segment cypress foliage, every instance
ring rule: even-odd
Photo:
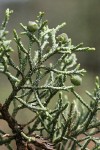
[[[59,30],[67,23],[63,23],[54,28],[49,28],[47,20],[45,22],[43,19],[44,13],[40,12],[35,21],[30,21],[26,26],[21,23],[22,31],[20,37],[15,29],[13,30],[14,36],[14,40],[17,46],[17,50],[18,64],[11,58],[11,53],[15,51],[11,46],[11,40],[8,40],[6,36],[8,33],[6,29],[9,19],[9,18],[13,11],[7,9],[5,13],[5,18],[1,25],[0,32],[0,72],[7,77],[13,89],[7,99],[3,100],[3,103],[0,102],[0,119],[5,120],[12,131],[12,136],[6,133],[0,129],[0,145],[5,145],[9,150],[13,150],[11,143],[14,140],[16,143],[16,149],[21,150],[55,150],[53,149],[62,150],[87,150],[90,142],[94,142],[94,150],[100,150],[100,138],[95,135],[100,134],[100,121],[97,117],[97,115],[100,110],[100,84],[99,77],[96,77],[94,92],[85,91],[91,99],[90,105],[86,102],[89,100],[84,100],[79,93],[76,92],[76,90],[82,83],[82,77],[84,76],[85,70],[81,68],[77,61],[76,52],[86,52],[94,50],[96,49],[88,47],[83,47],[82,43],[75,46],[72,44],[71,40],[66,33],[59,34]],[[24,113],[27,109],[33,113],[33,118],[29,116],[28,120],[26,124],[20,124],[16,117],[20,110]],[[23,42],[22,43],[23,36],[28,37],[28,44],[27,48]],[[74,96],[74,100],[71,100],[70,97],[66,98],[66,97],[69,92]],[[13,103],[13,109],[11,114],[9,108]],[[14,69],[14,73],[10,71],[12,67]],[[54,107],[49,107],[51,103]],[[51,59],[55,57],[55,60]]]

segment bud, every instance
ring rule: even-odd
[[[38,24],[35,22],[29,21],[28,24],[27,29],[31,32],[36,32],[34,31],[38,30]]]
[[[81,84],[82,82],[82,78],[78,75],[72,75],[70,79],[72,84],[76,86],[82,85]]]

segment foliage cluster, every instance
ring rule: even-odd
[[[88,150],[88,144],[93,141],[94,145],[94,150],[100,150],[100,138],[96,135],[100,133],[100,121],[97,116],[100,109],[99,105],[100,99],[100,85],[98,76],[96,78],[94,91],[92,93],[86,92],[91,99],[90,105],[86,102],[89,100],[84,100],[76,90],[82,82],[82,77],[86,71],[80,68],[80,64],[78,64],[76,54],[78,52],[82,52],[94,50],[94,48],[84,47],[82,43],[76,46],[73,45],[70,38],[64,33],[58,35],[58,31],[66,24],[63,23],[55,28],[49,28],[47,21],[43,21],[44,12],[40,12],[36,21],[29,21],[27,26],[20,24],[23,30],[19,36],[16,30],[13,31],[14,35],[14,39],[17,46],[17,50],[18,64],[16,64],[11,55],[14,51],[10,44],[12,40],[8,40],[6,36],[7,34],[6,28],[10,15],[13,12],[7,8],[5,18],[0,29],[0,72],[7,77],[11,85],[12,89],[10,94],[7,99],[3,100],[3,103],[0,102],[0,121],[1,119],[5,120],[12,131],[11,136],[0,129],[0,145],[4,145],[10,150],[12,150],[11,143],[15,139],[17,150],[39,150],[37,149],[51,150],[57,149],[58,150],[78,150],[76,149],[84,150]],[[26,110],[27,109],[32,112],[32,116],[28,118],[27,124],[20,124],[17,118],[17,115],[22,109],[23,115]],[[27,47],[23,44],[22,39],[25,35],[28,39],[28,43]],[[74,100],[71,100],[70,97],[66,98],[67,93],[71,93],[74,97]],[[12,111],[9,110],[10,105],[13,105]],[[13,67],[14,72],[11,71]],[[53,106],[49,107],[51,103]]]

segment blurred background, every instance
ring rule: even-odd
[[[9,37],[12,38],[13,36],[13,30],[14,28],[19,32],[21,28],[20,27],[19,23],[23,22],[23,24],[27,25],[28,21],[30,21],[35,20],[37,15],[39,11],[44,11],[45,13],[45,17],[49,22],[49,26],[52,27],[50,28],[55,27],[63,22],[65,22],[68,24],[60,31],[62,32],[66,32],[71,39],[73,44],[76,45],[82,42],[84,43],[84,46],[95,47],[96,51],[85,53],[83,52],[77,55],[78,57],[78,62],[82,63],[81,64],[81,67],[85,68],[88,72],[84,78],[83,80],[84,80],[83,84],[80,90],[79,89],[80,93],[84,94],[82,91],[85,89],[90,89],[90,92],[91,91],[94,85],[95,77],[97,74],[99,77],[100,71],[100,20],[100,1],[98,0],[46,0],[0,0],[0,23],[2,22],[4,15],[5,9],[9,8],[15,11],[14,12],[10,19],[10,21],[8,25],[8,29],[10,32]],[[11,89],[9,88],[9,84],[6,78],[1,75],[0,76],[0,97],[2,100],[8,96]],[[16,55],[14,57],[16,60]],[[6,84],[6,89],[5,87]]]

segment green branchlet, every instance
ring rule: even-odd
[[[86,71],[80,68],[80,64],[77,63],[76,52],[87,51],[94,50],[94,48],[86,47],[81,47],[84,45],[82,43],[76,46],[72,45],[71,39],[67,36],[66,32],[59,35],[58,31],[66,24],[63,23],[55,28],[49,29],[48,22],[43,20],[44,13],[40,12],[36,21],[30,21],[26,26],[21,23],[22,31],[20,37],[16,30],[13,31],[18,53],[18,60],[19,64],[17,66],[9,54],[14,50],[10,47],[11,40],[6,39],[6,35],[7,33],[6,28],[10,15],[13,12],[7,9],[5,19],[2,24],[0,31],[0,73],[4,74],[8,79],[12,86],[12,91],[8,98],[4,102],[3,106],[0,105],[1,118],[5,120],[3,110],[5,107],[8,113],[9,107],[13,101],[14,108],[11,117],[14,117],[16,123],[17,113],[21,110],[27,109],[31,111],[35,117],[32,122],[29,117],[30,122],[26,124],[28,131],[26,134],[21,130],[15,130],[15,126],[11,125],[12,131],[14,127],[14,131],[16,136],[18,131],[20,136],[26,140],[24,141],[30,142],[34,138],[29,138],[31,133],[35,133],[37,131],[43,137],[45,132],[49,140],[53,143],[55,148],[61,150],[66,149],[75,150],[79,149],[84,150],[88,148],[88,144],[92,141],[95,145],[94,150],[97,150],[100,144],[100,140],[99,137],[94,137],[96,133],[100,133],[100,121],[97,117],[97,114],[100,109],[99,107],[100,97],[100,86],[99,77],[96,77],[95,88],[93,93],[86,91],[86,92],[91,99],[91,103],[87,105],[87,100],[83,100],[83,98],[75,91],[76,87],[82,84],[82,77]],[[9,140],[3,140],[2,134],[4,134],[2,130],[0,130],[0,145],[4,144],[9,147],[11,142],[14,138],[9,138]],[[74,95],[75,99],[71,102],[69,97],[67,101],[64,95],[64,91],[69,92],[70,92]],[[25,47],[22,41],[22,36],[28,37],[29,43],[28,48]],[[10,68],[12,68],[15,70],[16,74],[11,73]],[[47,146],[45,142],[45,149],[49,150],[51,145]],[[34,144],[41,144],[43,147],[41,138],[41,143],[37,140]],[[53,60],[51,61],[52,56],[55,56],[55,61]],[[48,106],[52,102],[53,107]],[[77,138],[82,135],[86,137]],[[78,109],[79,104],[82,110]],[[71,81],[68,85],[67,80]],[[37,44],[37,48],[33,46]]]

